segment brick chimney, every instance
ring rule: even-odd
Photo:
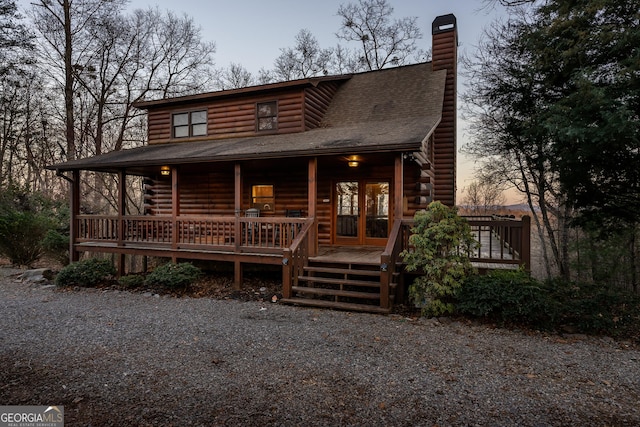
[[[456,140],[457,108],[457,28],[456,17],[451,14],[436,17],[432,25],[432,66],[434,71],[443,69],[447,70],[446,81],[441,122],[434,133],[434,165],[435,169],[434,200],[438,200],[448,206],[454,206],[456,201],[456,160],[457,144]]]

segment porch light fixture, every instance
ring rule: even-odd
[[[349,167],[354,168],[358,167],[361,160],[361,158],[357,155],[352,155],[347,157],[346,156],[347,163]]]
[[[161,175],[166,176],[170,175],[171,169],[170,167],[165,165],[166,166],[161,166],[160,171]]]

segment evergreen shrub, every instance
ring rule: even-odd
[[[145,283],[145,277],[141,275],[135,274],[131,274],[129,275],[123,276],[118,279],[118,283],[126,288],[138,288],[142,287]]]
[[[464,280],[473,270],[469,256],[476,244],[467,221],[463,218],[457,215],[455,208],[450,208],[439,202],[432,202],[426,210],[417,212],[414,217],[414,225],[410,239],[410,244],[413,249],[403,251],[402,255],[406,265],[407,271],[420,273],[409,288],[409,293],[414,302],[422,308],[422,313],[427,316],[439,316],[443,314],[452,314],[455,309],[455,301],[456,295]]]
[[[55,201],[40,193],[27,191],[27,189],[14,186],[0,189],[0,255],[7,257],[13,264],[28,266],[40,259],[45,252],[46,236],[52,230],[57,230],[63,234],[65,229],[68,236],[68,210],[63,203]],[[68,244],[64,250],[68,255]]]
[[[115,276],[116,270],[109,260],[105,260],[96,258],[91,258],[80,261],[65,266],[57,275],[54,282],[58,286],[73,286],[92,287],[101,284]]]
[[[149,286],[159,286],[173,289],[186,288],[202,276],[202,271],[190,263],[167,263],[156,268],[146,277],[145,284]]]
[[[544,284],[533,278],[523,270],[494,270],[484,275],[474,275],[467,278],[457,295],[457,310],[462,314],[485,318],[504,324],[522,324],[533,327],[544,329],[552,328],[559,309],[559,303],[553,299]]]

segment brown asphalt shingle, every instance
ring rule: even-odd
[[[382,152],[419,149],[421,143],[435,128],[440,123],[446,71],[431,72],[431,62],[414,65],[356,74],[341,85],[327,111],[320,128],[301,133],[278,135],[257,136],[207,141],[154,145],[113,152],[89,158],[75,160],[48,167],[60,171],[75,170],[114,171],[118,169],[159,165],[167,163],[182,164],[263,158],[280,158],[351,153]]]

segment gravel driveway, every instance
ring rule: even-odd
[[[83,289],[68,291],[16,282],[15,277],[0,278],[0,365],[0,405],[64,405],[66,426],[145,425],[151,426],[280,425],[455,426],[640,425],[640,350],[606,338],[562,337],[496,329],[480,325],[292,307],[278,304],[194,298],[159,297],[135,293]]]

